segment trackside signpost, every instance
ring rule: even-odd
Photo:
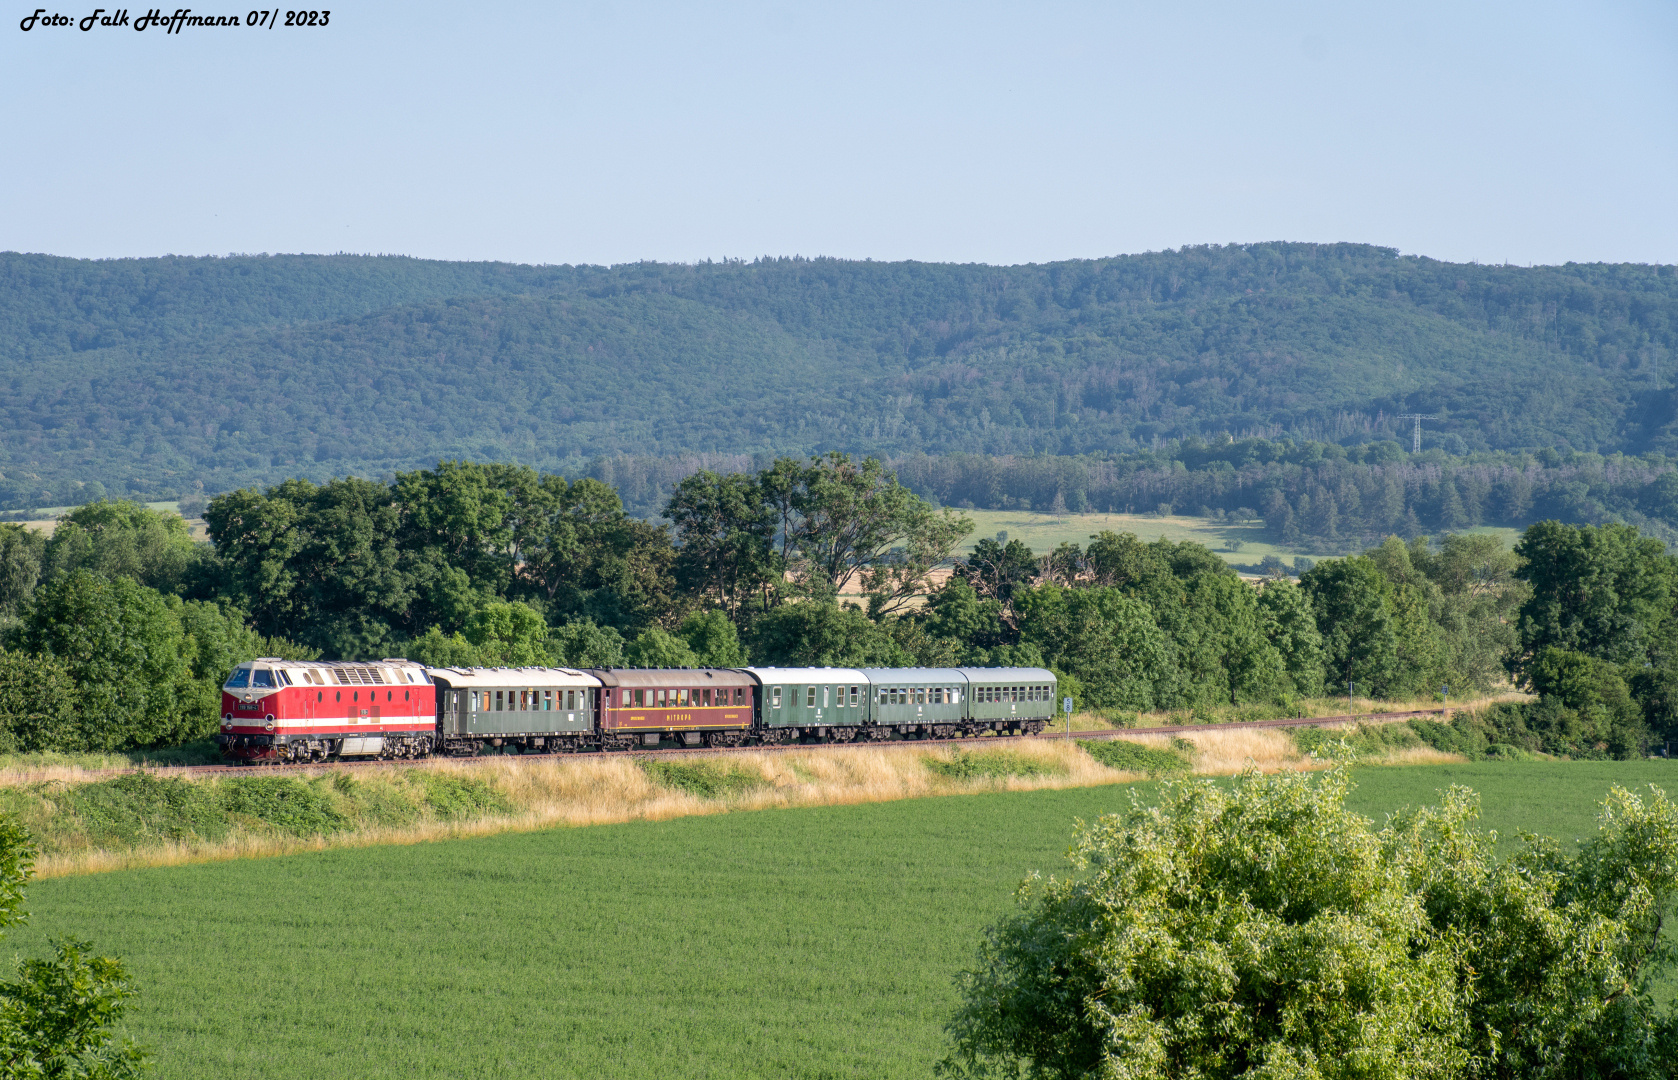
[[[1062,702],[1062,706],[1066,719],[1066,732],[1069,737],[1070,734],[1070,719],[1073,708],[1073,698],[1070,696],[1064,696]]]

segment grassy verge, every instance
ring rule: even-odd
[[[1062,873],[1073,821],[1128,807],[1130,788],[989,791],[965,797],[684,818],[369,849],[305,852],[282,858],[126,871],[38,882],[30,890],[31,924],[10,932],[9,947],[39,956],[52,936],[92,936],[102,951],[124,956],[141,990],[132,1018],[132,1033],[155,1049],[160,1078],[400,1077],[404,1080],[456,1076],[839,1078],[925,1077],[944,1048],[943,1025],[955,1005],[954,974],[972,963],[981,928],[1010,910],[1010,894],[1029,870]],[[1435,801],[1438,789],[1464,781],[1484,792],[1485,824],[1506,833],[1532,826],[1567,840],[1588,833],[1598,802],[1611,783],[1675,785],[1678,767],[1665,762],[1507,763],[1359,770],[1353,807],[1377,819],[1404,805]]]
[[[910,744],[650,759],[627,756],[599,758],[494,757],[464,762],[437,761],[396,768],[197,775],[148,772],[74,780],[40,779],[0,786],[0,810],[21,817],[41,845],[40,874],[49,877],[149,866],[283,854],[300,850],[408,843],[516,831],[781,808],[882,802],[988,791],[1092,787],[1178,774],[1228,775],[1254,763],[1264,769],[1325,766],[1283,729],[1208,729],[1180,737],[1137,734],[1121,740],[1044,741],[931,748]],[[1404,745],[1362,758],[1397,763],[1461,760],[1423,746]]]

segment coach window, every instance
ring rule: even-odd
[[[811,708],[815,707],[816,701],[816,687],[812,685],[807,687],[806,694],[806,707]]]
[[[771,697],[771,707],[777,709],[781,708],[782,702],[782,687],[777,686],[772,688]]]

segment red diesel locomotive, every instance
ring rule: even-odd
[[[225,756],[246,761],[323,760],[331,756],[420,757],[430,754],[436,738],[437,714],[435,689],[423,665],[400,659],[366,662],[293,661],[264,657],[238,666],[224,685],[222,697],[222,727],[217,739]]]

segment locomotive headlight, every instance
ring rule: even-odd
[[[265,730],[272,731],[275,727],[275,719],[272,715],[268,715],[265,719]]]
[[[226,728],[231,728],[233,725],[233,717],[231,713],[224,715],[222,719],[222,726]]]

